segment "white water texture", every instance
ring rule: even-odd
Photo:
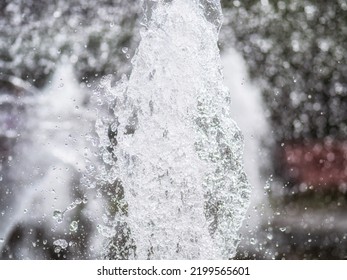
[[[230,116],[230,93],[224,85],[219,50],[217,45],[218,33],[221,21],[221,9],[218,1],[173,0],[175,1],[152,1],[150,18],[141,34],[142,39],[136,54],[132,60],[133,68],[129,78],[124,77],[112,88],[109,77],[104,80],[101,86],[114,112],[114,121],[111,127],[112,133],[106,133],[103,125],[97,125],[104,161],[109,167],[106,181],[113,182],[120,181],[124,189],[124,199],[127,205],[127,215],[115,217],[115,223],[125,220],[135,248],[128,258],[145,259],[225,259],[234,257],[239,240],[238,232],[246,212],[250,194],[250,186],[246,175],[243,170],[242,156],[243,140],[240,131]]]

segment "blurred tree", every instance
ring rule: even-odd
[[[260,80],[266,105],[273,129],[275,139],[279,142],[286,140],[297,140],[323,138],[329,136],[336,138],[347,138],[347,113],[345,109],[347,105],[347,43],[347,2],[342,0],[327,1],[267,0],[257,1],[253,0],[239,1],[233,1],[223,0],[225,16],[225,25],[222,29],[221,41],[223,48],[230,44],[237,48],[243,55],[248,65],[252,77]]]
[[[128,59],[134,51],[138,37],[138,19],[141,9],[140,2],[135,0],[126,1],[118,0],[100,0],[95,6],[95,1],[87,0],[61,1],[23,0],[3,0],[0,4],[0,74],[14,75],[30,82],[40,88],[47,83],[57,64],[62,61],[67,61],[74,65],[79,79],[89,83],[97,76],[112,73],[123,73],[128,70],[124,68]],[[130,54],[125,54],[128,49]]]

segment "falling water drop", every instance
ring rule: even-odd
[[[64,239],[57,239],[59,240],[55,240],[53,243],[53,245],[61,248],[62,249],[66,249],[68,246],[68,242]]]
[[[78,221],[72,221],[70,224],[70,231],[72,232],[76,232],[78,229]]]
[[[61,223],[63,220],[64,216],[63,212],[62,212],[59,210],[55,210],[53,213],[53,218],[59,223]]]
[[[282,232],[285,232],[287,228],[285,227],[281,227],[278,229]]]

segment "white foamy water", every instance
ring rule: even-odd
[[[217,44],[221,15],[219,1],[195,1],[175,0],[169,3],[165,1],[152,1],[150,17],[146,27],[141,34],[142,39],[135,56],[132,61],[133,69],[129,78],[124,77],[115,87],[111,86],[109,78],[105,78],[101,87],[114,113],[113,121],[109,128],[100,119],[97,126],[104,162],[108,167],[103,179],[109,183],[119,181],[124,191],[124,199],[127,210],[122,214],[115,215],[114,224],[126,223],[129,232],[125,235],[132,248],[129,258],[146,259],[211,259],[230,258],[234,256],[239,241],[238,232],[247,210],[250,193],[250,185],[244,172],[242,159],[243,139],[239,129],[231,117],[231,103],[232,95],[224,85],[219,50]],[[114,226],[112,234],[117,234],[117,226]],[[109,237],[110,232],[100,231]]]

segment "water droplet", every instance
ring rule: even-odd
[[[61,247],[55,247],[54,250],[55,253],[60,253],[61,249]]]
[[[54,245],[61,248],[62,249],[66,249],[68,246],[68,242],[64,239],[57,239],[59,240],[55,240],[53,243],[53,245]]]
[[[61,11],[58,10],[54,12],[53,15],[54,18],[59,18],[61,15],[62,14]]]
[[[70,225],[70,231],[75,232],[77,231],[78,227],[78,221],[72,221]]]
[[[129,49],[127,47],[123,47],[122,50],[122,51],[125,55],[127,53]]]
[[[281,227],[279,228],[281,232],[285,232],[286,231],[286,227]]]
[[[268,232],[267,237],[268,240],[272,240],[273,238],[273,236],[270,232],[269,234]]]
[[[257,242],[255,238],[250,238],[250,243],[253,245],[255,245]]]
[[[60,88],[64,87],[64,83],[60,83],[58,87],[59,88]]]
[[[55,210],[53,213],[53,218],[59,223],[60,223],[64,220],[63,219],[64,214],[59,210]]]
[[[29,211],[27,209],[24,209],[24,214],[25,214]]]
[[[129,59],[130,58],[130,54],[126,54],[126,58]]]
[[[82,199],[81,198],[77,198],[75,201],[76,204],[78,205],[82,203]]]
[[[0,243],[3,243],[4,242],[4,238],[0,238]]]
[[[3,179],[3,178],[0,174],[0,183]]]
[[[47,240],[43,240],[42,242],[45,246],[47,244]]]

